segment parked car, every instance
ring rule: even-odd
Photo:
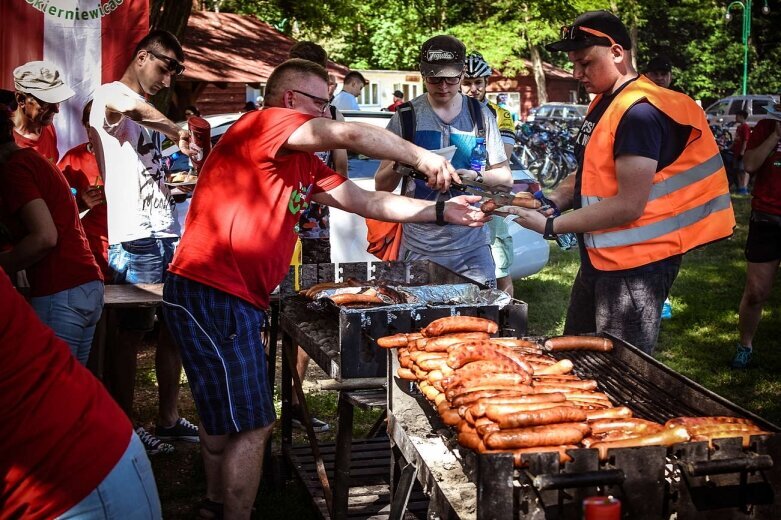
[[[332,261],[336,263],[373,261],[378,259],[367,252],[367,230],[364,218],[332,207],[330,213],[330,236]],[[538,233],[528,230],[511,221],[509,226],[514,248],[514,260],[509,274],[516,279],[532,275],[539,271],[547,264],[549,257],[549,243]],[[348,153],[348,177],[360,187],[369,191],[374,191],[374,175],[380,163],[379,160],[354,153]],[[514,157],[510,164],[514,182],[513,191],[539,191],[539,184],[527,169]],[[385,128],[393,114],[389,112],[344,111],[345,120],[349,122],[362,122]],[[220,137],[242,114],[237,113],[204,117],[212,124],[212,144],[216,144]],[[170,158],[178,154],[172,163],[181,169],[189,169],[188,159],[180,154],[175,144],[171,143],[163,149],[163,155]],[[189,204],[180,205],[180,220],[183,224]],[[187,123],[181,122],[183,128]]]
[[[555,102],[543,104],[529,112],[526,122],[542,122],[549,121],[564,122],[570,124],[580,124],[585,117],[588,106],[576,104]]]
[[[736,113],[741,110],[748,111],[748,117],[747,122],[749,126],[753,126],[766,115],[765,105],[779,103],[779,95],[747,95],[745,96],[732,96],[721,99],[710,105],[705,111],[709,124],[725,125],[734,122]]]

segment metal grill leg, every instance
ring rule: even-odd
[[[335,468],[333,508],[330,513],[334,520],[344,520],[347,516],[349,497],[353,418],[353,406],[346,397],[346,391],[340,391],[338,405],[338,428],[336,438]]]
[[[406,465],[402,465],[398,482],[396,486],[392,497],[389,520],[402,520],[405,514],[414,482],[417,475],[417,467],[411,463],[406,463]]]

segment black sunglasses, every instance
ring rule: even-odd
[[[461,75],[457,76],[451,77],[425,77],[426,84],[427,83],[434,85],[444,82],[449,85],[455,85],[461,83]]]
[[[317,103],[318,108],[321,112],[323,115],[331,103],[328,99],[318,97],[302,91],[294,89],[291,89],[291,91],[305,96],[311,99]]]
[[[150,49],[145,49],[147,53],[151,54],[154,57],[164,63],[168,72],[172,73],[177,76],[182,74],[185,70],[185,66],[177,60],[165,55],[156,52]]]

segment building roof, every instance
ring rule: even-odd
[[[265,82],[275,67],[285,61],[291,47],[296,41],[276,29],[271,25],[253,16],[203,11],[192,11],[182,43],[186,58],[186,69],[182,79],[194,81],[242,83],[252,83]],[[347,73],[348,68],[329,62],[328,71],[341,78]]]

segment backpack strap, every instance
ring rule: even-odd
[[[477,133],[477,137],[485,137],[485,130],[484,123],[482,115],[482,106],[479,101],[472,97],[466,96],[468,106],[471,117],[476,127]]]
[[[400,104],[396,111],[399,115],[401,128],[401,137],[406,140],[414,143],[416,128],[416,122],[415,111],[410,101]]]
[[[332,120],[336,120],[337,108],[337,107],[331,104],[330,106],[329,104],[329,108]]]

